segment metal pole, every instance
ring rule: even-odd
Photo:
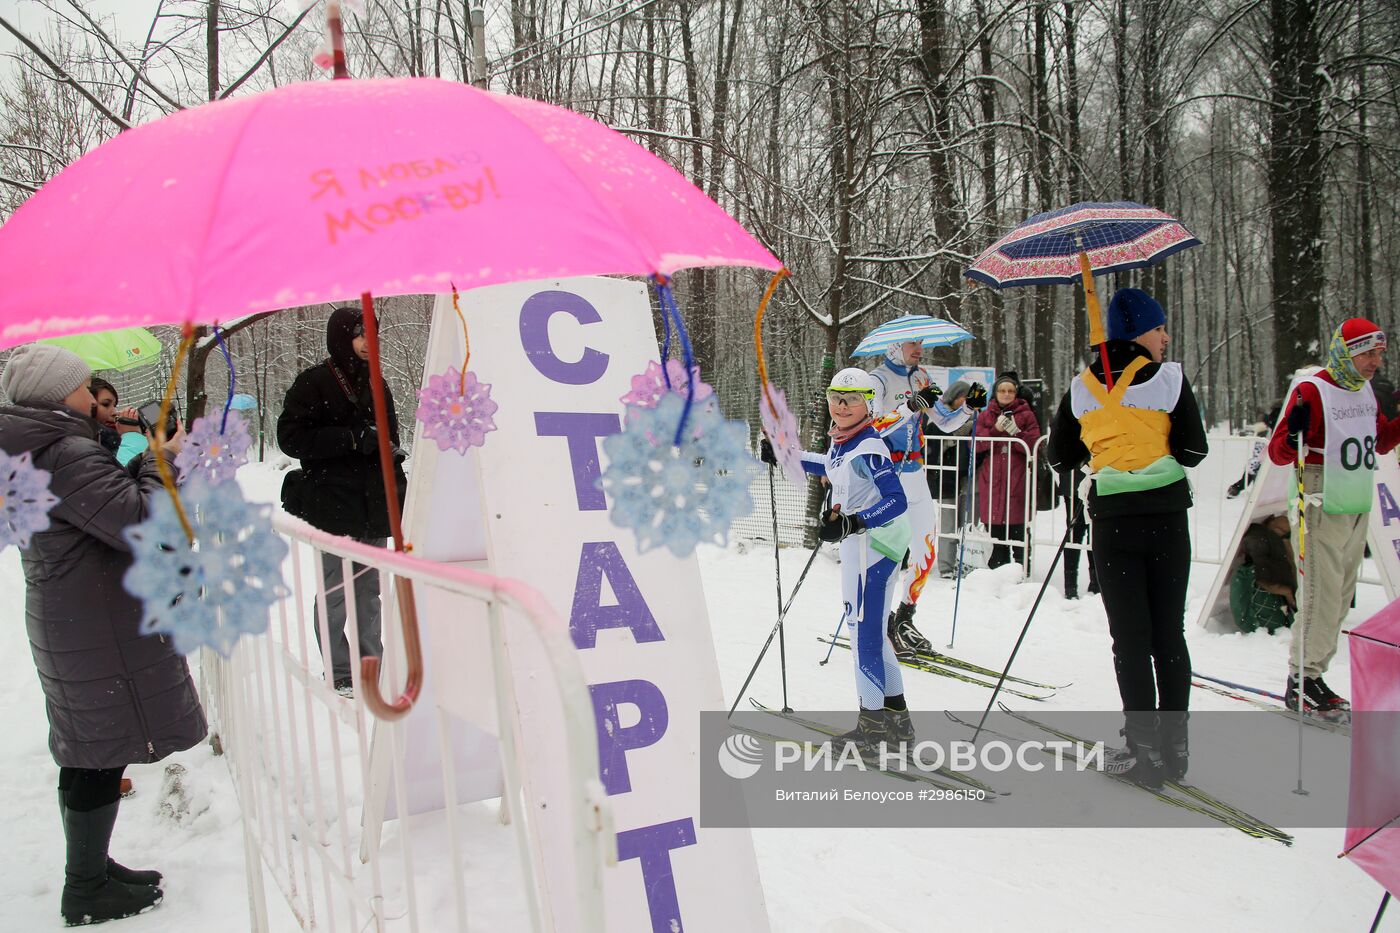
[[[473,63],[473,77],[472,84],[476,87],[484,90],[488,89],[488,76],[485,49],[484,26],[485,20],[483,6],[477,5],[470,10]]]

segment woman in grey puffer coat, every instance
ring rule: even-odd
[[[20,554],[26,582],[26,622],[32,653],[46,699],[51,752],[60,769],[59,796],[67,843],[67,869],[61,911],[70,925],[98,922],[142,912],[160,903],[159,873],[128,870],[108,859],[107,850],[117,811],[121,773],[128,764],[155,761],[195,745],[206,735],[206,722],[186,663],[165,637],[140,635],[141,604],[123,588],[123,576],[133,560],[123,530],[144,520],[154,496],[163,495],[155,456],[172,461],[183,440],[183,430],[160,451],[148,451],[123,468],[98,440],[100,425],[91,415],[90,371],[78,356],[53,345],[30,345],[19,349],[0,373],[0,388],[14,404],[0,408],[0,448],[12,455],[30,451],[35,467],[51,472],[51,490],[60,500],[50,513],[50,528],[35,534]]]

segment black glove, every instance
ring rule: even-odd
[[[857,515],[845,515],[837,510],[831,510],[823,519],[819,531],[819,538],[824,541],[831,542],[837,542],[852,534],[862,531],[865,527],[863,520]]]
[[[979,411],[986,407],[988,397],[986,388],[980,383],[974,383],[968,392],[965,401],[966,406],[971,409]]]
[[[908,401],[908,406],[911,411],[919,411],[931,407],[944,392],[935,384],[931,384],[925,388],[911,395]]]
[[[1295,401],[1289,412],[1287,419],[1287,431],[1290,436],[1306,433],[1310,425],[1310,405],[1299,397]]]
[[[366,455],[373,455],[378,453],[378,436],[376,427],[372,424],[366,424],[359,428],[354,437],[355,450]]]
[[[777,465],[778,461],[771,443],[765,436],[760,443],[760,459],[763,463],[771,465]]]

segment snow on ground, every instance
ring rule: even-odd
[[[1368,876],[1336,856],[1342,845],[1342,830],[1298,830],[1292,849],[1224,829],[1010,830],[754,830],[753,837],[774,933],[884,933],[946,929],[1069,931],[1103,923],[1135,930],[1329,931],[1367,929],[1382,891]],[[105,928],[139,933],[194,930],[222,933],[249,929],[239,808],[226,765],[204,745],[159,764],[129,768],[139,793],[124,803],[111,851],[132,867],[157,867],[166,873],[166,902],[153,913]],[[57,930],[64,848],[55,805],[56,768],[49,755],[42,699],[23,631],[23,582],[15,550],[0,552],[0,652],[12,659],[0,693],[11,750],[0,763],[0,797],[6,800],[7,844],[0,848],[0,931]],[[1018,658],[1016,671],[1039,680],[1074,683],[1037,709],[1118,709],[1105,616],[1099,600],[1064,601],[1058,570]],[[731,702],[774,621],[774,555],[763,547],[738,544],[724,550],[702,548],[700,557],[725,695]],[[835,627],[840,604],[838,567],[825,553],[818,557],[794,605],[787,628],[790,700],[795,708],[853,708],[850,655],[838,652],[828,667],[816,664],[826,649],[815,640]],[[1020,581],[1014,568],[973,573],[963,584],[955,654],[992,666],[1006,658],[1039,586]],[[1276,691],[1282,686],[1291,635],[1212,634],[1193,624],[1217,568],[1199,563],[1193,569],[1187,631],[1195,668]],[[984,688],[910,671],[905,686],[914,709],[980,709],[989,697]],[[924,593],[917,622],[938,647],[947,643],[953,595],[952,583],[934,579]],[[168,761],[184,764],[192,811],[182,822],[160,815],[161,784]],[[469,864],[488,865],[492,837],[508,848],[513,837],[480,812],[467,818],[480,835]],[[281,476],[271,465],[254,465],[239,476],[251,497],[274,498]],[[775,649],[755,680],[752,695],[776,704],[779,692]],[[790,590],[809,555],[798,549],[782,550],[783,585]],[[1362,585],[1352,623],[1385,604],[1380,587]],[[1197,470],[1203,502],[1238,471]],[[445,874],[434,871],[423,904],[450,904]],[[1350,688],[1344,643],[1328,679],[1345,696]],[[1242,709],[1236,701],[1195,691],[1194,709]],[[1260,713],[1282,742],[1296,740],[1286,720]],[[490,897],[492,869],[486,868],[469,887]],[[274,916],[275,931],[296,929],[289,915]],[[1294,785],[1291,771],[1278,776],[1283,793]],[[1196,521],[1227,524],[1208,509]],[[1041,547],[1037,567],[1048,567],[1051,551]],[[280,896],[270,884],[267,896],[275,911]],[[1392,916],[1382,928],[1400,930],[1400,920]]]

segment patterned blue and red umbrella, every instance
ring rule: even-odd
[[[969,278],[998,289],[1013,286],[1074,283],[1082,278],[1080,254],[1086,254],[1094,276],[1150,266],[1175,253],[1202,243],[1183,224],[1159,209],[1128,201],[1104,203],[1084,202],[1033,216],[988,247],[963,274]]]
[[[1131,201],[1111,202],[1082,202],[1031,217],[987,248],[963,274],[967,278],[998,289],[1015,286],[1083,283],[1090,329],[1090,346],[1099,346],[1110,390],[1113,382],[1107,363],[1102,313],[1092,276],[1152,266],[1178,251],[1202,244],[1183,224],[1161,210]]]

